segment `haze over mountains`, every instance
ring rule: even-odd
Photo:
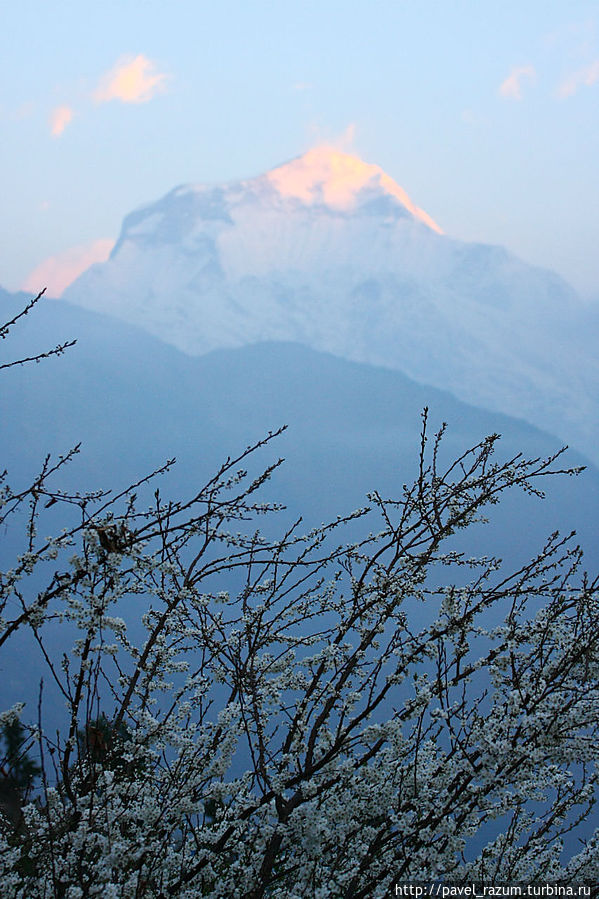
[[[91,267],[64,293],[64,300],[129,321],[191,355],[263,341],[292,341],[351,360],[398,369],[417,381],[450,390],[456,397],[487,409],[519,416],[598,459],[597,401],[599,397],[599,376],[588,309],[572,288],[554,273],[527,265],[499,247],[463,243],[443,235],[438,225],[380,168],[329,148],[320,148],[256,178],[214,186],[194,185],[176,188],[160,200],[128,215],[109,261]]]
[[[21,358],[74,336],[78,343],[61,357],[35,365],[16,366],[1,373],[2,466],[8,468],[12,489],[21,489],[39,470],[48,451],[56,458],[81,441],[81,454],[60,476],[63,490],[121,489],[176,456],[177,463],[161,489],[169,496],[189,497],[212,474],[227,455],[232,456],[284,424],[289,429],[253,460],[257,471],[281,455],[286,460],[263,493],[290,506],[285,518],[303,515],[306,529],[365,504],[367,493],[375,489],[390,497],[399,496],[403,484],[417,477],[422,409],[428,405],[430,437],[444,420],[448,423],[439,463],[449,462],[491,432],[501,432],[496,458],[547,456],[559,448],[557,439],[517,419],[464,404],[448,392],[418,384],[399,372],[349,361],[295,344],[272,342],[190,356],[130,325],[56,301],[47,300],[17,326],[2,347],[4,359]],[[579,478],[556,477],[545,484],[550,502],[516,492],[490,511],[494,529],[466,530],[468,553],[531,554],[551,531],[577,528],[588,550],[597,548],[599,527],[595,514],[599,497],[599,471],[591,464]],[[22,306],[21,298],[0,292],[0,309],[11,314]],[[562,464],[573,466],[586,461],[570,450]],[[5,553],[13,535],[4,533],[0,548]],[[57,515],[55,506],[45,514]]]
[[[368,490],[397,497],[416,474],[421,410],[429,405],[432,430],[448,421],[445,458],[453,458],[491,432],[503,434],[497,456],[548,456],[564,441],[599,461],[596,412],[599,381],[592,343],[597,324],[572,289],[553,273],[527,266],[500,248],[453,241],[379,168],[331,150],[318,150],[257,178],[225,185],[178,187],[161,200],[128,215],[110,260],[86,271],[58,301],[47,300],[16,326],[1,347],[8,360],[31,355],[72,337],[79,342],[61,358],[3,371],[0,418],[3,423],[1,467],[9,469],[11,486],[22,489],[38,473],[46,453],[61,454],[82,440],[82,451],[61,485],[70,490],[121,489],[176,455],[178,462],[162,491],[174,497],[189,496],[215,471],[221,461],[285,423],[290,429],[255,462],[259,469],[281,454],[287,461],[265,489],[265,497],[289,505],[282,521],[304,516],[306,529],[365,504]],[[467,529],[462,547],[470,555],[497,554],[512,564],[537,552],[550,531],[577,529],[588,556],[597,558],[599,473],[592,464],[580,478],[550,480],[546,504],[519,493],[492,509],[493,528]],[[10,702],[24,697],[18,646],[15,658],[4,662],[2,695]],[[0,291],[1,321],[9,320],[27,299]],[[0,543],[1,552],[10,567],[24,535],[10,531]],[[49,528],[61,528],[54,506],[47,510]],[[563,462],[568,467],[585,461],[574,451]]]
[[[449,422],[448,452],[457,454],[492,431],[504,434],[503,452],[548,455],[565,442],[597,462],[597,375],[589,313],[571,288],[554,274],[525,265],[502,249],[453,241],[378,167],[323,147],[259,177],[226,185],[179,187],[161,200],[128,215],[110,260],[86,271],[59,301],[46,301],[15,328],[4,348],[17,359],[74,336],[79,344],[61,359],[4,373],[3,421],[12,423],[3,436],[3,465],[18,473],[35,472],[47,451],[60,452],[83,440],[82,468],[69,486],[123,486],[175,455],[180,461],[175,482],[180,493],[211,472],[223,458],[285,423],[291,427],[275,449],[290,460],[276,497],[316,522],[361,504],[367,491],[378,488],[393,495],[410,477],[418,449],[421,407],[429,405],[434,426]],[[566,481],[549,517],[537,508],[525,526],[540,538],[550,528],[582,526],[595,544],[594,510],[599,478],[593,469],[578,492]],[[6,321],[25,302],[0,291]],[[505,538],[510,546],[514,530],[505,519]],[[572,452],[566,464],[578,464],[582,459]]]
[[[415,383],[400,372],[352,362],[296,344],[276,342],[218,350],[194,358],[122,321],[48,299],[17,325],[1,346],[2,362],[23,357],[75,336],[78,343],[61,357],[3,370],[0,394],[0,466],[9,470],[8,482],[15,491],[26,488],[39,473],[47,452],[55,459],[81,441],[81,452],[53,483],[69,492],[108,489],[118,492],[176,455],[177,465],[159,484],[163,498],[190,498],[223,462],[283,423],[290,428],[246,465],[251,477],[282,455],[286,460],[261,492],[261,499],[286,503],[287,509],[270,520],[262,516],[246,526],[278,534],[301,515],[303,531],[366,504],[369,490],[394,498],[418,475],[419,433],[423,406],[430,406],[430,434],[445,420],[449,425],[439,461],[449,461],[492,431],[503,434],[495,456],[502,461],[522,451],[526,457],[546,456],[559,448],[558,440],[517,419],[468,406],[447,392]],[[468,557],[495,554],[512,566],[527,560],[541,548],[547,535],[557,529],[566,534],[575,527],[593,569],[599,540],[596,511],[599,500],[599,471],[592,465],[577,478],[559,477],[543,480],[547,501],[515,491],[489,510],[490,524],[471,527],[455,537]],[[29,716],[35,716],[43,665],[33,639],[26,634],[3,650],[0,666],[0,708],[25,700]],[[13,567],[17,555],[27,549],[28,534],[24,520],[13,520],[0,538],[0,571]],[[64,714],[64,699],[45,683],[45,724],[58,727]],[[58,503],[42,510],[39,537],[60,532],[66,511]],[[0,292],[0,307],[7,318],[23,307],[23,299]],[[70,631],[49,634],[55,654],[70,650]],[[144,609],[142,596],[138,606],[119,607],[118,613],[133,623]],[[376,533],[382,524],[375,514],[360,525]],[[570,451],[563,464],[575,465],[585,461]],[[356,537],[351,532],[334,532],[339,542]],[[231,584],[221,582],[206,589],[231,589]],[[150,503],[156,481],[148,486],[147,498]],[[422,606],[423,622],[431,608]]]

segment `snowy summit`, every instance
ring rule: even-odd
[[[354,211],[363,203],[381,196],[393,197],[418,220],[426,224],[438,233],[442,233],[439,227],[428,214],[414,205],[405,191],[377,165],[365,163],[358,158],[325,146],[313,149],[302,156],[269,172],[265,177],[275,188],[280,196],[297,198],[307,205],[323,205],[341,211]]]

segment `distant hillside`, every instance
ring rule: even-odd
[[[284,502],[288,508],[270,521],[262,518],[250,526],[278,533],[301,514],[305,530],[367,503],[366,492],[376,489],[393,498],[416,476],[422,408],[430,406],[431,432],[445,421],[449,423],[442,456],[448,461],[492,431],[502,433],[498,457],[550,455],[558,446],[554,438],[516,419],[468,406],[445,392],[415,383],[401,373],[341,359],[294,344],[270,343],[217,351],[193,358],[129,325],[60,302],[47,301],[14,328],[12,337],[2,342],[3,362],[27,355],[74,336],[78,344],[62,357],[2,371],[0,398],[0,469],[7,468],[13,489],[25,487],[50,451],[56,456],[82,440],[82,452],[58,481],[68,490],[121,489],[176,455],[178,465],[161,483],[162,496],[191,497],[227,455],[233,455],[282,424],[290,425],[285,433],[249,463],[256,473],[281,455],[286,461],[263,491],[264,498]],[[511,562],[528,560],[551,531],[577,528],[593,570],[599,554],[599,526],[596,515],[599,498],[599,472],[591,465],[581,477],[548,479],[546,501],[515,493],[490,510],[491,524],[469,528],[456,546],[468,555],[495,554]],[[4,650],[0,668],[0,706],[25,698],[31,710],[37,701],[41,669],[35,642],[25,637]],[[24,549],[25,534],[12,526],[0,538],[0,567],[13,566],[16,554]],[[46,720],[58,720],[61,700],[46,683]],[[45,511],[44,529],[56,534],[64,523],[56,506]],[[20,299],[1,294],[2,321],[19,308]],[[64,631],[50,632],[50,645],[56,654],[66,649]],[[565,463],[573,465],[585,460],[569,452]],[[135,616],[135,608],[120,611]]]
[[[502,433],[501,454],[547,455],[560,446],[557,440],[522,421],[462,403],[446,392],[416,383],[399,372],[351,362],[292,343],[266,343],[190,357],[135,328],[59,301],[47,300],[17,326],[1,347],[7,359],[27,355],[67,338],[77,337],[77,345],[60,358],[3,371],[0,398],[2,464],[19,476],[34,471],[48,452],[60,453],[81,440],[84,447],[70,477],[88,487],[122,486],[175,455],[178,460],[172,488],[186,493],[224,458],[284,424],[290,427],[269,452],[287,459],[270,490],[312,520],[351,510],[373,489],[395,493],[414,475],[423,407],[430,407],[431,430],[449,422],[444,445],[448,458],[492,432]],[[551,486],[551,503],[527,502],[530,518],[505,533],[506,541],[521,541],[523,531],[533,528],[536,533],[558,525],[571,526],[576,519],[593,534],[598,473],[592,465],[582,479],[557,479]],[[2,308],[16,309],[19,301],[4,294]],[[586,461],[577,454],[568,452],[570,465]]]

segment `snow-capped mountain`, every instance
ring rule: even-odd
[[[502,248],[461,242],[444,235],[438,225],[380,168],[329,148],[320,148],[256,178],[214,186],[179,186],[160,200],[128,215],[109,261],[90,267],[64,294],[65,300],[132,322],[191,355],[263,341],[294,341],[356,361],[375,363],[400,370],[416,380],[449,390],[462,400],[524,418],[597,457],[597,408],[599,371],[584,324],[585,308],[573,290],[554,273],[527,265]]]

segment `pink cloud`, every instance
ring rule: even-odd
[[[118,100],[124,103],[144,103],[165,90],[165,85],[168,75],[158,72],[154,63],[141,54],[133,58],[127,56],[119,60],[112,69],[102,76],[93,97],[97,103],[108,102],[112,100]]]
[[[64,131],[68,124],[73,120],[74,112],[72,108],[68,106],[59,106],[52,111],[50,118],[51,133],[53,137],[59,137]]]
[[[114,245],[114,240],[108,239],[98,239],[90,243],[74,247],[46,259],[39,264],[27,277],[21,286],[22,290],[31,293],[36,293],[46,286],[48,296],[57,298],[61,296],[64,290],[84,271],[94,263],[106,261]]]
[[[522,100],[522,83],[524,79],[529,79],[534,80],[536,77],[536,71],[532,65],[516,66],[511,71],[507,78],[503,81],[499,88],[499,95],[507,99]]]
[[[599,59],[593,60],[593,62],[571,74],[562,82],[558,89],[558,96],[562,98],[566,98],[575,94],[581,86],[591,86],[599,81]]]

